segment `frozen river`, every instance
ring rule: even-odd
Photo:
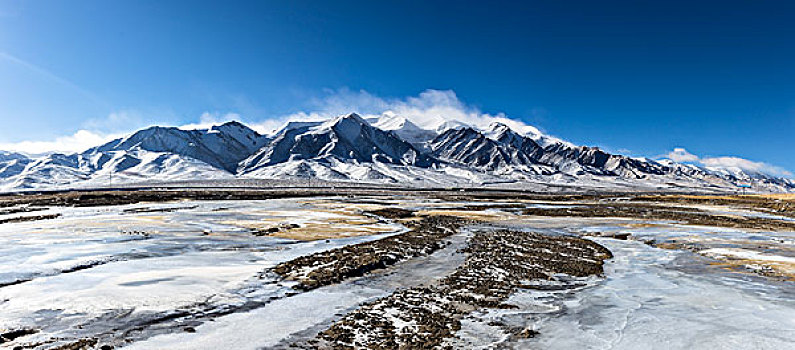
[[[795,292],[791,283],[773,283],[757,278],[731,273],[724,273],[699,268],[704,262],[692,253],[658,249],[638,242],[598,238],[598,242],[609,248],[616,257],[606,265],[605,279],[575,292],[530,292],[518,293],[512,302],[532,312],[519,313],[541,336],[519,343],[545,349],[780,349],[791,348],[795,342]]]
[[[795,293],[792,284],[780,283],[768,283],[760,278],[713,271],[695,272],[703,261],[689,252],[657,249],[638,242],[600,239],[616,256],[606,267],[606,280],[597,287],[584,290],[573,298],[563,301],[567,311],[558,317],[550,317],[540,322],[539,330],[550,337],[540,337],[538,342],[546,348],[563,349],[578,348],[607,349],[741,349],[785,349],[795,344]]]
[[[96,348],[106,341],[132,349],[215,349],[223,347],[246,349],[280,347],[313,334],[362,303],[386,295],[398,288],[433,282],[454,270],[464,257],[456,250],[466,244],[467,230],[451,238],[450,246],[427,257],[415,259],[363,278],[300,293],[291,288],[292,284],[267,274],[267,269],[292,258],[401,232],[405,227],[361,214],[362,210],[377,208],[380,202],[331,199],[305,200],[282,199],[269,201],[185,202],[90,208],[55,208],[43,213],[59,213],[60,219],[0,224],[0,332],[30,329],[31,333],[0,345],[0,349],[22,345],[42,349],[74,339],[97,339]],[[619,224],[604,220],[553,218],[525,220],[507,211],[489,210],[479,214],[495,225],[506,225],[553,234],[582,234],[630,232],[636,240],[592,238],[612,251],[615,257],[606,264],[604,277],[579,280],[581,288],[562,290],[521,290],[508,301],[518,309],[479,311],[463,321],[462,329],[450,343],[455,347],[581,349],[780,349],[795,347],[795,283],[722,267],[708,253],[710,241],[729,249],[742,249],[744,242],[761,242],[764,255],[789,258],[794,237],[788,232],[769,233],[669,225],[627,225],[641,222],[625,219]],[[642,242],[650,239],[660,241],[677,239],[700,243],[698,250],[659,249]],[[300,241],[288,235],[256,236],[253,231],[290,224],[299,227]],[[531,329],[540,333],[535,338],[513,339],[494,323]],[[451,210],[470,203],[424,203],[423,210]]]

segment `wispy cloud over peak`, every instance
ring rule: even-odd
[[[264,121],[256,125],[266,131],[272,131],[287,122],[292,121],[316,121],[328,119],[345,113],[356,112],[366,118],[385,116],[397,116],[405,118],[422,128],[429,129],[434,129],[446,122],[457,121],[472,125],[484,129],[496,122],[502,123],[521,133],[538,135],[542,133],[536,128],[518,120],[510,118],[502,113],[491,114],[483,112],[479,109],[462,101],[453,90],[442,90],[428,89],[416,95],[403,98],[386,98],[377,96],[363,90],[355,91],[347,89],[327,90],[325,96],[312,99],[305,111],[296,112],[285,116]]]
[[[194,130],[209,129],[215,126],[221,125],[228,122],[233,121],[241,121],[241,115],[234,113],[206,112],[204,112],[200,117],[198,122],[184,125],[183,125],[178,128],[185,130]]]
[[[784,177],[791,177],[794,175],[789,171],[777,166],[762,162],[753,161],[735,156],[707,157],[700,157],[688,151],[684,148],[673,148],[675,149],[664,156],[676,162],[687,163],[694,163],[702,165],[706,167],[726,169],[739,169],[748,172],[752,172]]]
[[[686,163],[697,162],[699,161],[699,157],[689,152],[684,148],[674,148],[674,150],[668,153],[666,157],[676,162],[682,162]]]

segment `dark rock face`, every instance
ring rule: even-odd
[[[322,125],[306,125],[284,130],[271,142],[241,164],[241,171],[248,172],[259,168],[292,160],[328,160],[332,158],[340,160],[350,160],[360,162],[377,162],[400,165],[410,165],[420,167],[428,167],[435,163],[434,159],[425,154],[392,132],[387,132],[372,126],[366,121],[356,114],[349,114]]]
[[[459,129],[450,129],[435,138],[431,143],[430,147],[436,157],[458,164],[492,171],[508,165],[513,161],[508,153],[496,142],[486,137],[481,133],[471,128],[461,128]]]
[[[555,143],[542,147],[531,138],[519,134],[504,125],[496,125],[491,132],[492,138],[479,131],[468,127],[447,130],[431,141],[430,146],[434,156],[448,162],[490,171],[512,166],[536,167],[540,165],[548,167],[548,170],[539,172],[548,175],[557,171],[577,174],[582,173],[640,178],[650,174],[661,175],[665,174],[665,167],[656,163],[646,162],[623,156],[610,154],[597,148],[572,146],[564,143]]]
[[[536,160],[541,163],[572,172],[588,173],[598,175],[620,176],[630,178],[642,178],[648,175],[666,175],[666,168],[659,164],[635,159],[620,155],[610,154],[596,147],[573,146],[561,143],[556,143],[547,146],[543,150],[534,154]]]
[[[496,140],[501,143],[506,145],[510,145],[514,151],[512,152],[516,154],[514,157],[520,157],[523,155],[532,161],[537,162],[537,159],[541,156],[543,149],[540,145],[528,137],[520,135],[504,125],[498,125],[496,128],[497,135]]]
[[[317,126],[313,124],[307,125],[298,125],[282,130],[273,140],[242,163],[241,168],[248,170],[252,170],[259,167],[281,163],[290,160],[294,153],[301,153],[294,149],[298,136],[304,134],[312,127]]]

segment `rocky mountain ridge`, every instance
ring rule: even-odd
[[[579,146],[535,133],[523,135],[504,124],[496,123],[482,129],[459,122],[451,122],[434,130],[423,129],[407,119],[392,115],[367,120],[352,112],[324,122],[291,122],[272,135],[263,135],[238,122],[230,122],[203,130],[187,130],[171,127],[151,127],[76,154],[52,154],[34,159],[18,153],[0,152],[0,189],[7,191],[25,189],[112,185],[114,180],[118,183],[132,182],[250,178],[316,178],[331,180],[405,184],[415,186],[484,185],[521,186],[526,183],[589,184],[597,187],[634,186],[663,189],[678,188],[708,188],[734,190],[738,185],[749,186],[760,191],[795,191],[793,180],[737,169],[716,169],[664,160],[650,160],[609,153],[595,147]]]

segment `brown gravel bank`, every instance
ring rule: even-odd
[[[466,262],[453,273],[436,285],[415,287],[401,290],[362,307],[346,316],[318,335],[316,339],[294,346],[302,348],[341,349],[447,349],[446,340],[454,336],[461,326],[460,320],[469,313],[481,308],[512,307],[502,304],[517,288],[533,288],[526,282],[534,280],[554,280],[557,273],[580,277],[602,274],[603,261],[613,256],[607,249],[591,241],[572,237],[555,237],[525,232],[501,230],[477,232],[471,239],[469,246],[464,251],[467,255]],[[536,333],[532,330],[517,330],[517,336]]]
[[[347,278],[361,276],[373,270],[382,269],[395,264],[415,257],[427,255],[445,246],[443,239],[457,232],[460,227],[473,222],[454,217],[440,216],[431,216],[412,223],[408,223],[409,231],[382,239],[348,246],[301,257],[278,265],[272,271],[288,279],[295,280],[300,283],[297,288],[307,290],[339,282]]]
[[[693,208],[673,207],[664,207],[659,205],[627,203],[609,203],[607,204],[583,204],[572,207],[560,208],[529,208],[522,211],[523,215],[563,217],[622,217],[638,219],[654,220],[677,221],[692,225],[699,225],[749,229],[795,231],[795,222],[756,217],[745,217],[725,215],[720,215],[710,212]]]
[[[61,214],[49,214],[47,215],[26,216],[4,219],[0,219],[0,224],[13,223],[33,221],[46,220],[55,219],[61,217]]]
[[[696,204],[713,205],[741,207],[749,209],[755,209],[786,216],[795,217],[795,194],[771,194],[767,195],[747,195],[725,196],[693,196],[675,195],[639,196],[633,199],[641,201],[689,204]]]

